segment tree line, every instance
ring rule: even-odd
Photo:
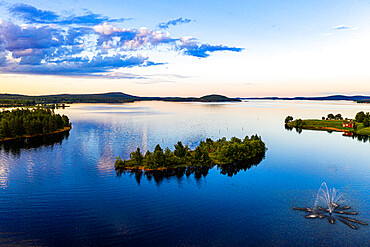
[[[335,115],[331,113],[330,114],[329,113],[325,119],[325,116],[322,117],[322,120],[343,120],[343,118],[341,114],[339,113]]]
[[[56,114],[50,109],[34,108],[36,109],[15,109],[11,111],[8,110],[0,112],[0,139],[7,138],[21,137],[27,135],[43,134],[53,132],[59,129],[62,129],[66,127],[70,127],[71,125],[68,117],[64,115]]]
[[[35,106],[36,104],[37,103],[33,100],[24,100],[6,99],[0,99],[0,106],[3,107],[10,107],[27,106]]]
[[[116,157],[115,165],[116,169],[123,168],[136,168],[143,167],[148,169],[169,168],[175,168],[187,166],[211,166],[217,164],[239,164],[261,156],[263,157],[267,149],[264,143],[259,136],[253,134],[250,138],[247,136],[242,140],[233,136],[228,142],[225,137],[216,141],[209,138],[199,144],[194,150],[190,150],[187,145],[184,146],[180,141],[174,145],[174,151],[171,151],[168,147],[163,150],[158,143],[152,153],[148,149],[144,155],[138,147],[136,151],[131,152],[129,160],[124,160],[120,157]]]

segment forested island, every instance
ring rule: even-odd
[[[159,101],[182,102],[240,102],[240,99],[231,98],[221,95],[214,94],[201,97],[143,97],[135,96],[119,92],[110,92],[112,93],[90,94],[65,94],[53,95],[33,96],[14,94],[0,94],[0,105],[6,105],[23,104],[23,106],[29,105],[44,104],[61,104],[84,103],[128,103],[138,101]]]
[[[357,103],[366,103],[364,104],[369,103],[370,103],[370,98],[368,99],[358,100]]]
[[[71,124],[68,117],[64,115],[55,114],[51,109],[35,108],[33,109],[13,109],[12,111],[6,110],[0,112],[0,141],[8,140],[25,137],[39,136],[42,135],[62,132],[71,129]]]
[[[144,155],[139,148],[130,154],[130,159],[123,161],[121,157],[117,157],[114,165],[116,169],[141,170],[163,170],[187,167],[211,167],[215,165],[233,165],[237,166],[243,164],[255,163],[255,160],[262,160],[267,149],[264,143],[259,136],[253,134],[250,138],[247,136],[242,140],[233,136],[228,142],[225,137],[216,141],[209,138],[199,144],[194,150],[190,150],[188,146],[179,142],[173,147],[175,147],[173,152],[167,147],[164,151],[158,144],[152,153],[148,149]]]
[[[343,132],[347,135],[355,135],[370,136],[370,112],[365,113],[362,111],[356,114],[354,119],[343,119],[342,115],[339,113],[335,115],[331,113],[326,116],[327,117],[323,116],[321,120],[319,119],[309,119],[305,120],[299,119],[294,120],[292,116],[287,116],[285,120],[285,126],[292,128],[296,128],[297,130],[306,129],[315,130],[334,131],[338,131]]]

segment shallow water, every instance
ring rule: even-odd
[[[359,110],[370,111],[370,105],[348,102],[275,101],[251,101],[240,103],[194,103],[140,102],[128,104],[75,104],[59,112],[69,116],[73,126],[69,134],[52,139],[35,141],[26,145],[2,146],[0,153],[0,245],[16,244],[50,246],[85,245],[168,246],[247,246],[282,246],[309,245],[365,246],[370,244],[370,226],[361,226],[356,231],[339,222],[331,226],[326,220],[304,218],[304,213],[291,210],[293,206],[302,207],[313,206],[316,192],[323,181],[345,194],[349,205],[360,214],[355,218],[370,223],[370,143],[344,136],[340,133],[317,132],[305,130],[301,133],[286,130],[283,123],[286,116],[291,115],[297,118],[319,118],[330,113],[341,113],[345,117],[353,117]],[[136,147],[153,150],[156,144],[173,149],[173,145],[179,140],[193,148],[208,137],[213,139],[250,136],[256,133],[261,136],[268,148],[265,159],[258,165],[232,176],[224,175],[215,167],[202,176],[175,176],[161,179],[131,174],[116,175],[113,165],[116,156],[127,158]]]

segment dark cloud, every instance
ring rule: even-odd
[[[193,20],[189,19],[178,18],[178,19],[167,21],[169,22],[163,22],[158,24],[158,27],[161,28],[165,29],[170,28],[168,27],[172,25],[175,26],[181,24],[183,24],[188,23],[192,21]]]
[[[95,14],[91,12],[88,12],[83,15],[78,16],[74,15],[65,17],[60,15],[53,11],[47,11],[38,9],[33,6],[21,3],[22,4],[15,4],[9,7],[8,9],[11,14],[16,17],[23,19],[26,23],[31,24],[50,24],[69,25],[73,24],[80,25],[95,25],[103,23],[120,22],[127,20],[127,18],[113,19],[99,14]]]
[[[205,58],[211,55],[209,54],[216,51],[227,51],[240,52],[244,49],[242,48],[232,47],[221,45],[200,44],[198,44],[196,40],[192,38],[180,38],[182,44],[177,48],[180,50],[186,55],[188,55],[200,58]]]
[[[55,29],[48,26],[39,27],[35,27],[31,26],[26,28],[22,28],[21,26],[8,22],[4,22],[1,26],[0,33],[4,43],[6,44],[6,50],[11,51],[25,50],[32,48],[41,49],[60,46],[64,42],[64,38],[62,35],[60,30]]]
[[[186,47],[183,46],[181,49],[183,50],[184,54],[193,56],[201,58],[203,58],[207,57],[211,54],[208,54],[217,51],[227,51],[240,52],[244,49],[242,48],[232,47],[220,45],[201,44],[196,46]]]
[[[139,56],[134,56],[119,55],[111,57],[105,57],[97,56],[90,60],[88,59],[81,59],[69,60],[67,64],[66,61],[59,63],[40,63],[36,65],[34,64],[21,64],[16,66],[0,67],[0,71],[4,73],[25,74],[48,75],[75,76],[105,76],[104,72],[105,73],[110,72],[114,69],[123,68],[121,67],[127,68],[137,66],[141,66],[145,67],[147,66],[158,65],[153,62],[148,60],[148,58]]]
[[[83,43],[83,37],[90,35],[95,33],[95,32],[92,28],[88,27],[76,27],[78,28],[73,27],[69,27],[68,30],[67,34],[65,38],[66,45],[74,45]]]

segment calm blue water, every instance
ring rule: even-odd
[[[300,134],[284,128],[283,121],[288,114],[298,118],[319,118],[330,113],[341,113],[346,117],[353,117],[359,110],[370,111],[370,105],[357,104],[349,102],[312,102],[253,101],[240,103],[219,104],[147,102],[117,105],[101,104],[76,104],[67,109],[58,111],[70,117],[73,127],[68,136],[58,136],[51,139],[31,141],[25,145],[15,144],[11,147],[3,146],[0,152],[0,245],[59,246],[109,246],[113,245],[134,246],[313,246],[370,246],[370,226],[360,226],[360,230],[353,230],[339,222],[331,226],[326,219],[304,219],[305,213],[291,210],[293,206],[304,207],[313,205],[316,193],[323,181],[341,191],[353,209],[360,214],[354,218],[370,223],[370,143],[343,136],[339,133],[304,131]],[[217,167],[212,168],[205,176],[175,176],[161,179],[127,174],[117,175],[113,166],[115,156],[126,158],[136,147],[153,150],[157,143],[170,148],[179,140],[193,148],[208,137],[213,139],[236,136],[240,138],[258,133],[269,147],[265,158],[259,165],[231,176],[223,175]]]

